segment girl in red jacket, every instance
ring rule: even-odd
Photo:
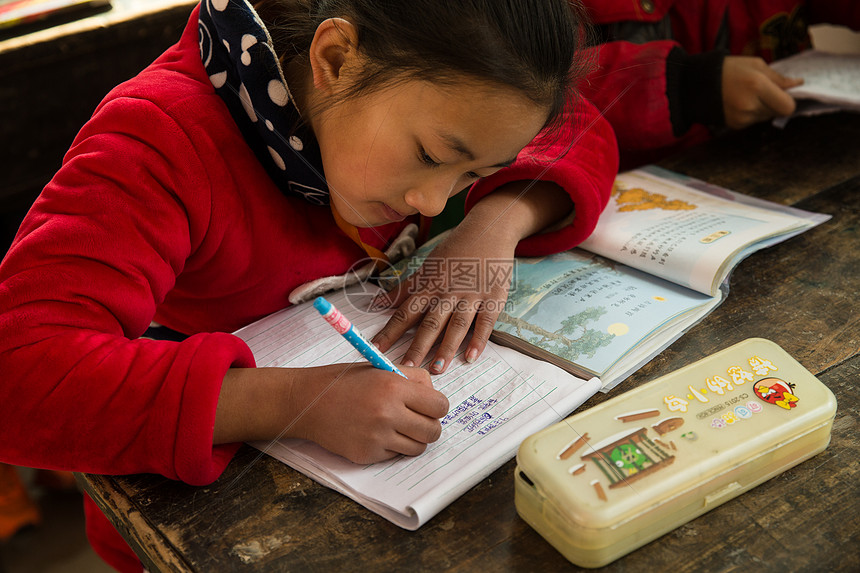
[[[569,249],[589,234],[606,201],[618,165],[613,132],[584,100],[574,104],[570,70],[577,70],[578,21],[565,0],[526,2],[403,0],[398,2],[275,0],[203,0],[178,43],[136,77],[112,90],[79,133],[59,170],[29,212],[0,268],[0,462],[103,474],[156,473],[197,485],[216,480],[242,441],[288,436],[308,438],[356,462],[372,462],[398,454],[417,455],[438,436],[449,403],[432,385],[427,370],[403,366],[410,382],[363,364],[301,369],[257,369],[246,343],[229,333],[296,300],[310,282],[342,274],[368,255],[381,257],[411,219],[439,214],[449,196],[471,186],[467,216],[436,256],[502,259]],[[435,340],[445,338],[431,360],[441,372],[473,322],[467,355],[481,353],[506,291],[504,286],[486,295],[464,294],[450,310],[405,308],[386,332],[393,339],[413,324],[419,326],[407,360],[420,365]],[[140,571],[140,564],[92,503],[87,499],[88,533],[98,552],[120,570]],[[143,338],[153,321],[180,334],[175,341]]]
[[[587,12],[595,25],[598,46],[592,49],[597,65],[582,84],[583,93],[606,115],[617,135],[623,169],[656,160],[676,150],[708,139],[714,132],[725,128],[738,129],[779,116],[791,115],[796,107],[793,99],[785,90],[799,84],[801,79],[787,78],[770,69],[767,63],[810,47],[808,25],[819,23],[835,23],[860,29],[860,2],[848,0],[584,0]]]

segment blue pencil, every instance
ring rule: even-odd
[[[395,373],[405,378],[407,377],[381,352],[365,338],[345,316],[323,297],[317,297],[314,302],[314,306],[328,323],[332,325],[344,338],[376,368]]]

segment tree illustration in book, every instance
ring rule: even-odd
[[[609,311],[604,304],[595,304],[600,292],[617,285],[604,274],[608,268],[611,272],[613,265],[604,258],[584,256],[580,265],[550,279],[542,273],[535,273],[527,258],[518,261],[516,288],[510,293],[507,308],[511,311],[501,313],[495,326],[496,331],[507,332],[549,352],[572,362],[583,356],[592,358],[600,348],[608,345],[616,335],[595,327],[596,321]],[[562,309],[551,310],[546,300],[548,296],[563,296],[566,301]],[[560,261],[570,261],[571,254],[561,254],[553,256]],[[547,265],[547,259],[541,259],[543,271]],[[568,304],[576,299],[576,304]]]

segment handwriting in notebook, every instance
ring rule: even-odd
[[[510,349],[490,343],[479,360],[469,365],[457,354],[446,373],[432,377],[434,386],[448,397],[451,409],[442,420],[442,435],[419,456],[398,456],[387,461],[366,465],[355,464],[311,442],[295,439],[253,445],[322,483],[350,497],[402,527],[414,530],[457,497],[512,456],[523,438],[566,415],[596,391],[599,386],[599,380],[586,381],[575,377],[548,363],[536,360]],[[250,345],[259,366],[306,367],[328,364],[365,361],[360,354],[323,320],[310,304],[285,309],[237,332]],[[356,327],[370,337],[385,324],[391,313],[363,312],[352,305],[343,292],[326,297],[336,306],[343,308]],[[408,336],[389,351],[388,357],[398,364],[411,342]]]

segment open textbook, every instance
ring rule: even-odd
[[[291,439],[252,443],[260,450],[280,460],[322,484],[342,493],[401,527],[412,530],[416,529],[507,461],[512,459],[522,439],[563,418],[599,390],[599,381],[580,379],[548,363],[534,359],[507,348],[490,343],[481,357],[470,365],[462,359],[462,349],[444,374],[433,377],[434,386],[448,397],[451,409],[442,421],[442,436],[418,457],[399,456],[384,462],[366,465],[355,464],[310,441]],[[259,367],[305,367],[366,360],[322,318],[311,302],[305,302],[271,315],[236,332],[250,346]],[[382,327],[394,311],[366,312],[377,289],[365,290],[366,284],[326,295],[328,300],[343,312],[362,333],[371,338]],[[387,354],[397,363],[412,341],[404,339]]]
[[[654,357],[720,304],[728,294],[728,275],[745,256],[809,229],[830,218],[746,196],[659,168],[651,166],[618,175],[609,203],[592,235],[576,249],[541,258],[517,258],[507,304],[494,327],[491,340],[557,365],[582,378],[599,377],[602,391],[611,389]],[[441,236],[421,247],[412,258],[385,271],[381,281],[386,289],[409,276],[422,265]]]

